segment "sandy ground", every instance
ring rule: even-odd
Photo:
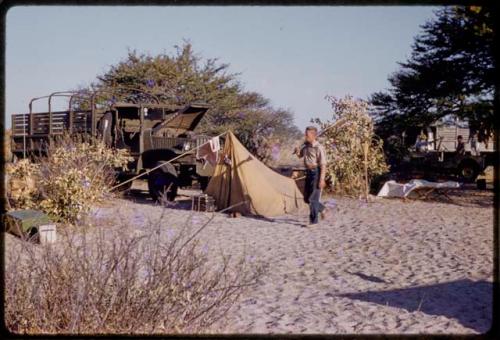
[[[226,333],[484,333],[491,327],[492,315],[493,243],[493,208],[492,193],[473,190],[461,190],[451,195],[453,201],[409,201],[382,199],[369,204],[353,199],[329,199],[333,214],[314,228],[304,228],[305,216],[287,216],[269,220],[247,217],[232,218],[219,213],[208,227],[198,236],[211,252],[222,248],[227,254],[245,254],[269,264],[269,271],[260,284],[245,294],[238,305],[233,308],[226,323],[219,325],[219,330]],[[117,200],[107,206],[94,209],[94,218],[105,220],[125,218],[139,227],[145,219],[159,216],[163,209],[147,199],[145,193],[136,190],[133,196]],[[163,222],[166,229],[177,229],[192,213],[202,220],[209,218],[208,213],[194,213],[189,210],[190,200],[184,196],[174,208],[168,208]]]

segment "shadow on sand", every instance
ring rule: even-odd
[[[276,217],[278,218],[267,218],[263,216],[251,215],[242,215],[242,217],[273,223],[283,223],[297,226],[303,228],[307,226],[305,223],[306,218],[301,218],[295,215]],[[135,189],[131,189],[122,197],[124,198],[138,204],[160,206],[160,203],[153,201],[146,190]],[[191,210],[192,206],[192,200],[191,196],[179,195],[174,202],[167,202],[161,206],[166,208],[182,210]],[[231,217],[230,213],[224,213],[229,217]]]
[[[134,203],[150,205],[160,205],[160,203],[153,201],[148,192],[148,191],[140,189],[131,189],[123,194],[123,198],[134,202]],[[192,199],[189,196],[179,195],[174,202],[166,202],[163,206],[167,208],[177,209],[184,210],[191,210]]]
[[[182,210],[191,210],[192,206],[192,195],[202,193],[198,190],[190,190],[186,191],[182,191],[177,197],[174,202],[163,202],[163,207]],[[148,192],[148,191],[142,188],[133,188],[122,194],[124,198],[138,204],[153,205],[160,206],[160,203],[153,201]],[[274,218],[267,218],[263,216],[249,215],[244,215],[244,217],[274,223],[285,223],[300,226],[304,226],[304,223],[297,220],[297,216],[293,215]]]
[[[465,327],[470,328],[481,333],[487,332],[491,328],[492,324],[493,283],[485,281],[474,281],[466,279],[462,280],[454,281],[432,285],[385,291],[374,291],[359,293],[342,294],[341,296],[364,301],[406,309],[410,312],[417,311],[433,315],[440,315],[458,320]]]

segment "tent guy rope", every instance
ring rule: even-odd
[[[163,165],[168,164],[192,152],[209,143],[210,141],[211,140],[199,145],[196,147],[184,153],[173,158],[168,161],[163,162],[155,167],[137,175],[110,188],[110,192],[111,191],[119,187],[145,175],[157,169],[162,167]],[[337,121],[337,122],[327,128],[319,133],[319,135],[323,134],[327,130],[336,126],[337,126],[337,124],[341,123],[341,121]],[[227,134],[227,131],[226,131],[212,138],[214,138],[221,137],[226,134]],[[305,177],[306,176],[304,176],[294,180],[299,180]]]
[[[209,140],[204,143],[201,144],[196,147],[177,156],[154,167],[129,179],[118,184],[109,189],[111,191],[123,185],[143,176],[157,169],[162,167],[163,165],[168,164],[192,152],[209,143],[211,141]],[[227,131],[226,131],[212,138],[214,138],[221,137],[227,133]]]

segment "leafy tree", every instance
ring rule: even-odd
[[[299,133],[293,121],[293,115],[290,111],[271,107],[268,99],[255,92],[245,91],[238,78],[239,74],[228,72],[229,64],[220,62],[216,59],[203,59],[194,52],[190,43],[185,42],[182,46],[175,46],[177,51],[173,55],[161,54],[154,56],[130,51],[125,59],[114,65],[106,72],[98,77],[92,88],[101,90],[118,92],[118,95],[105,94],[100,99],[100,103],[116,100],[135,101],[133,100],[148,99],[144,92],[152,94],[164,103],[174,105],[182,105],[195,101],[207,102],[211,107],[199,128],[202,133],[219,133],[231,128],[240,140],[261,159],[265,159],[264,141],[275,140],[287,140],[295,137]]]
[[[470,128],[477,131],[481,141],[489,137],[494,128],[493,103],[495,84],[494,57],[493,50],[494,30],[493,11],[486,7],[447,7],[436,12],[437,17],[422,26],[423,32],[415,38],[410,58],[405,63],[398,63],[402,68],[389,77],[391,87],[389,91],[375,93],[371,96],[372,110],[378,124],[377,133],[385,138],[403,131],[408,127],[423,127],[438,119],[448,116],[454,116],[468,121]]]

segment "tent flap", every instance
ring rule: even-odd
[[[204,192],[214,198],[218,209],[224,209],[242,202],[247,202],[230,209],[230,211],[269,217],[293,213],[305,206],[303,196],[294,180],[277,173],[255,158],[239,141],[232,132],[228,132],[220,160],[216,166],[214,174]],[[230,162],[224,161],[226,157]]]

